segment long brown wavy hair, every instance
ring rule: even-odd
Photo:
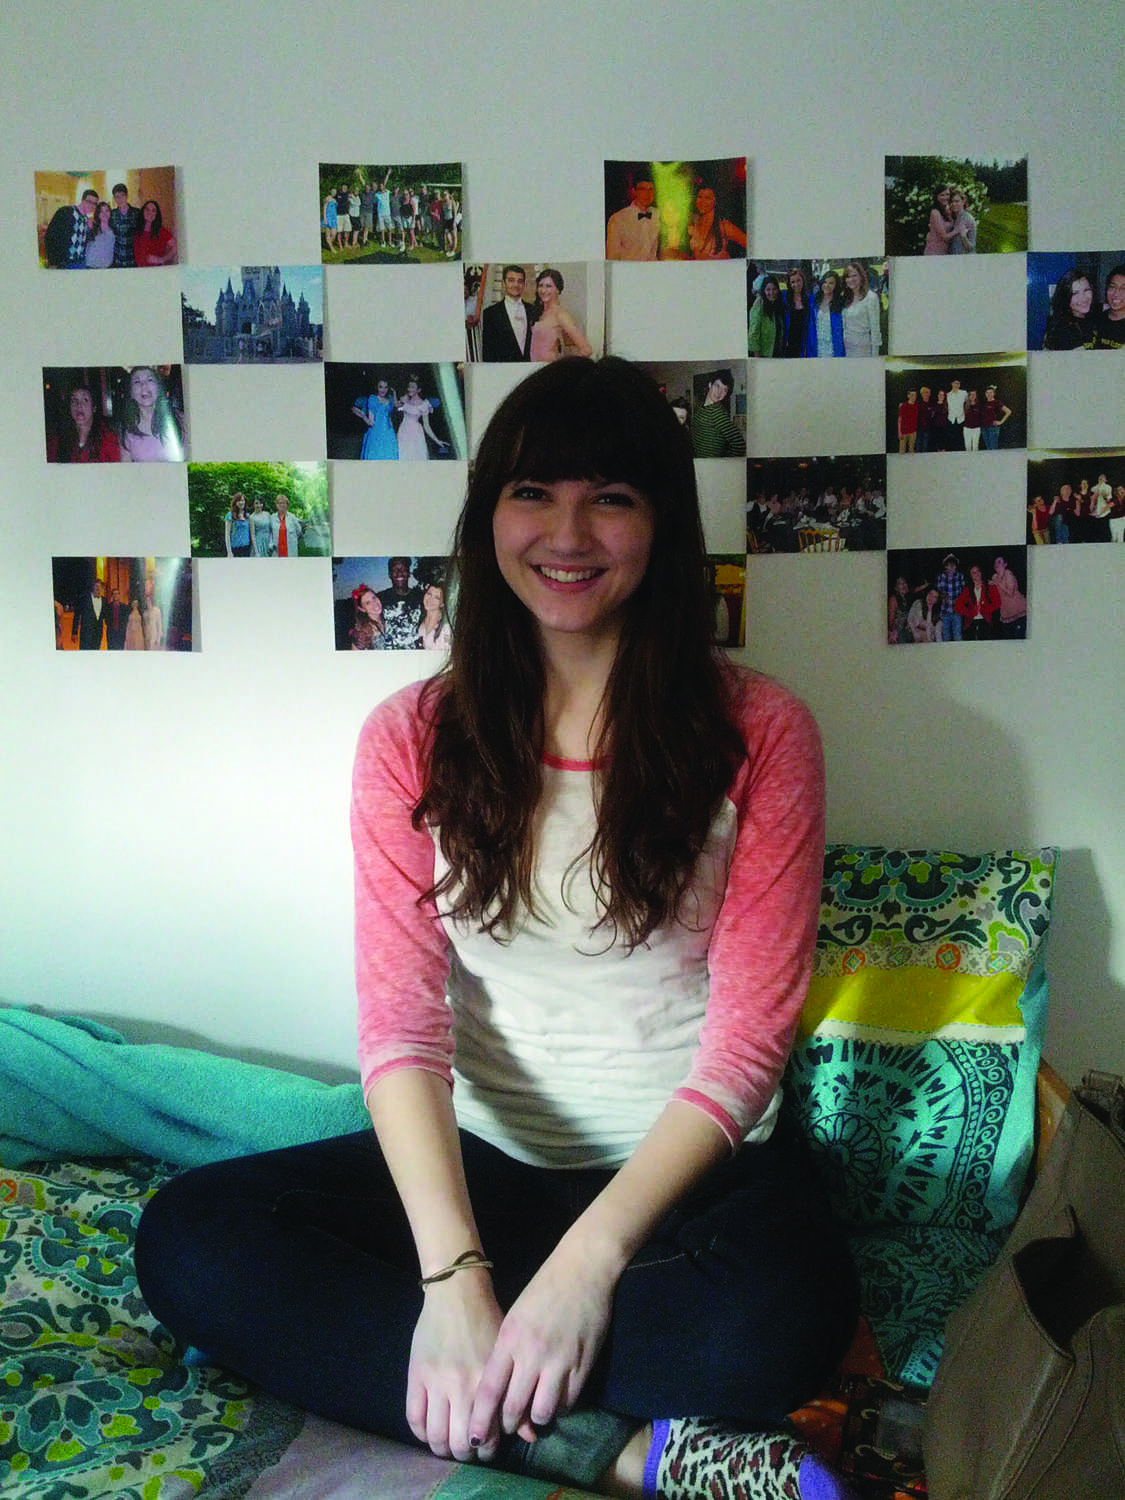
[[[412,821],[434,827],[449,870],[425,895],[502,941],[511,935],[522,909],[534,913],[535,815],[542,789],[545,671],[535,622],[498,571],[492,532],[493,512],[502,489],[510,480],[626,482],[647,495],[654,514],[654,536],[646,574],[627,605],[616,657],[608,682],[598,746],[597,825],[587,856],[602,912],[598,926],[631,949],[676,915],[719,804],[747,751],[729,711],[727,674],[713,642],[713,614],[690,440],[653,379],[621,358],[571,358],[546,365],[515,388],[498,408],[481,440],[454,538],[451,595],[455,601],[450,663],[428,686],[421,701],[428,718],[428,775]]]

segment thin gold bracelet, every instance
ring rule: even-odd
[[[424,1289],[433,1284],[447,1280],[460,1270],[474,1268],[491,1269],[494,1263],[484,1255],[482,1250],[467,1250],[447,1266],[428,1276],[420,1278],[419,1283],[420,1288]]]

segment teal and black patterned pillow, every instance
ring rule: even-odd
[[[1033,1149],[1035,1081],[1046,1018],[1047,987],[1043,961],[1057,850],[1003,851],[978,856],[833,844],[827,848],[815,972],[786,1081],[789,1101],[827,1173],[839,1213],[852,1230],[914,1224],[996,1233],[1012,1223]]]

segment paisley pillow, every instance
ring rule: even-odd
[[[788,1100],[829,1179],[838,1212],[852,1230],[915,1224],[996,1234],[1012,1224],[1033,1150],[1036,1076],[1046,1019],[1047,987],[1043,959],[1058,850],[1011,850],[975,855],[839,844],[827,848],[815,970],[786,1079]]]

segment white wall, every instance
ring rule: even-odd
[[[198,0],[190,7],[97,3],[60,9],[9,0],[0,137],[2,309],[0,433],[0,1001],[101,1015],[140,1037],[177,1037],[338,1075],[353,1058],[347,777],[354,738],[368,708],[419,669],[416,660],[332,652],[328,562],[240,573],[220,562],[199,564],[203,653],[183,657],[55,654],[51,621],[51,555],[187,551],[183,476],[144,468],[89,475],[42,463],[41,365],[179,357],[176,272],[139,273],[111,286],[39,272],[34,259],[34,169],[115,163],[179,166],[182,251],[197,264],[314,261],[317,161],[464,159],[472,259],[599,257],[603,157],[750,155],[752,247],[764,255],[870,252],[881,247],[884,153],[1029,154],[1033,249],[1103,248],[1122,245],[1120,5],[951,0],[937,6],[713,3],[365,0],[337,9]],[[1055,1006],[1048,1051],[1072,1080],[1088,1065],[1125,1066],[1125,832],[1121,791],[1125,704],[1121,656],[1125,549],[1069,548],[1030,558],[1033,635],[1027,643],[899,653],[884,647],[882,556],[752,559],[747,659],[799,689],[816,709],[827,742],[832,836],[970,848],[1056,842],[1064,846],[1051,951]],[[611,267],[608,332],[615,351],[651,359],[727,356],[740,349],[741,287],[737,267]],[[455,266],[409,271],[329,270],[325,298],[330,358],[457,359],[461,335],[440,310],[460,293]],[[189,371],[188,396],[197,459],[323,456],[316,371]],[[882,447],[882,382],[875,363],[868,371],[752,370],[751,451],[779,454]],[[1022,342],[1022,259],[979,259],[963,302],[950,293],[947,266],[897,263],[892,351],[905,354],[1019,347]],[[336,552],[444,551],[462,476],[340,465],[332,475]],[[932,518],[939,542],[1022,541],[1022,460],[1000,457],[966,471],[891,472],[891,545],[914,545]],[[1030,371],[1032,445],[1125,445],[1124,362],[1084,356]],[[740,547],[742,482],[736,470],[703,483],[711,547]],[[476,371],[479,410],[508,378]]]

